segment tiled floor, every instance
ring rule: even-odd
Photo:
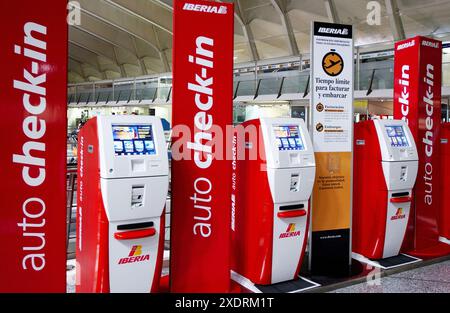
[[[67,261],[67,266],[71,268],[71,269],[67,271],[67,282],[66,289],[67,293],[74,293],[75,291],[76,272],[75,267],[75,260],[73,259]]]
[[[412,270],[390,275],[379,280],[376,279],[363,283],[332,291],[334,293],[450,293],[450,261],[444,262],[422,267]]]
[[[334,293],[421,293],[450,293],[450,260],[443,262],[391,275],[377,280],[374,274],[370,283],[367,282],[332,291]],[[67,272],[67,292],[72,293],[75,291],[75,268]],[[67,265],[75,265],[74,260],[70,260]]]

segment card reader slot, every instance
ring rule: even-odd
[[[303,204],[295,204],[297,205],[280,206],[279,211],[276,215],[280,218],[292,218],[299,217],[307,215],[307,211],[305,210],[304,209],[305,205]]]
[[[409,192],[401,192],[397,193],[393,193],[392,196],[393,198],[400,197],[404,197],[409,196]]]
[[[297,205],[280,206],[279,210],[281,211],[285,211],[296,210],[304,209],[304,204],[295,204]]]
[[[125,224],[119,225],[117,226],[117,230],[132,230],[146,228],[153,227],[155,223],[151,222],[143,222],[141,223]]]

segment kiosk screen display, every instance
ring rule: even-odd
[[[306,150],[301,136],[300,131],[298,126],[281,125],[279,126],[273,126],[277,144],[280,151],[287,150]]]
[[[152,127],[151,125],[112,125],[115,155],[119,156],[122,155],[152,155],[156,154],[156,150],[153,136]]]
[[[409,147],[409,143],[405,133],[404,130],[403,126],[386,126],[387,135],[388,135],[390,142],[391,146],[396,147]]]

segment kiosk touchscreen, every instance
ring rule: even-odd
[[[88,121],[80,131],[78,139],[79,160],[78,165],[77,224],[76,259],[77,275],[76,292],[149,292],[158,290],[162,263],[164,232],[164,210],[168,189],[168,158],[163,129],[160,118],[146,116],[99,116]]]
[[[412,191],[418,171],[418,156],[415,143],[409,128],[405,122],[400,120],[373,120],[355,124],[354,161],[354,175],[353,198],[353,221],[352,230],[353,252],[370,259],[382,259],[398,255],[405,235],[409,217],[412,197]]]
[[[256,284],[267,285],[292,280],[298,277],[307,239],[309,210],[308,203],[315,179],[315,160],[313,148],[304,120],[289,118],[284,119],[262,118],[249,121],[237,126],[235,132],[236,151],[242,149],[245,155],[243,159],[237,158],[235,169],[236,184],[232,198],[235,202],[232,221],[232,233],[235,254],[232,271]]]

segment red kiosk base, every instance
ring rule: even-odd
[[[407,254],[426,260],[441,257],[448,255],[450,255],[450,245],[444,244],[446,243],[437,242],[436,245],[422,249],[418,249],[406,252]]]

